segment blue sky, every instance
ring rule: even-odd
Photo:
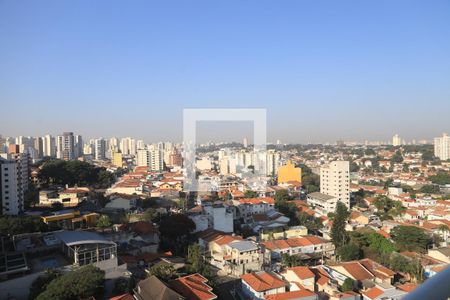
[[[294,0],[184,1],[42,0],[36,1],[0,0],[0,111],[0,135],[39,135],[70,130],[88,136],[135,136],[150,141],[182,139],[182,108],[227,107],[268,108],[268,139],[286,142],[331,142],[338,139],[353,140],[387,140],[396,132],[406,139],[428,139],[450,130],[450,1],[379,1],[315,1]]]

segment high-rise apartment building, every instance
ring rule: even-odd
[[[136,165],[139,166],[148,166],[151,171],[155,171],[158,172],[163,170],[164,166],[162,151],[156,146],[150,146],[146,149],[141,149],[137,150],[136,161]]]
[[[20,153],[20,149],[19,145],[15,144],[9,144],[8,151],[9,154],[13,154]]]
[[[20,154],[16,154],[10,155],[6,158],[0,157],[0,212],[4,215],[17,215],[23,211],[24,203],[24,194],[28,189],[29,185],[30,167],[30,154],[22,153]]]
[[[163,154],[161,150],[157,147],[153,147],[155,148],[150,148],[150,157],[151,161],[150,168],[151,171],[158,171],[156,172],[162,171],[164,167]]]
[[[17,153],[19,154],[10,155],[10,158],[16,162],[18,171],[18,182],[19,186],[22,190],[24,192],[28,191],[29,187],[31,171],[31,158],[30,154],[26,153]]]
[[[112,156],[111,160],[113,165],[117,167],[123,167],[123,160],[122,153],[119,151],[114,151],[113,149]]]
[[[178,152],[177,148],[173,147],[173,148],[169,156],[169,158],[168,165],[173,166],[182,166],[182,155]]]
[[[147,168],[150,164],[150,155],[148,150],[146,149],[139,149],[138,151],[137,149],[136,162],[136,166],[147,166]]]
[[[395,146],[401,146],[403,144],[402,141],[402,140],[398,134],[395,134],[392,139],[392,145]]]
[[[56,149],[55,138],[50,135],[45,135],[43,138],[43,150],[44,156],[53,157],[57,156],[56,155]]]
[[[280,152],[279,152],[272,149],[271,150],[267,150],[266,163],[266,174],[270,176],[274,176],[277,172],[280,165],[280,162],[281,156]]]
[[[119,142],[118,138],[114,137],[113,137],[109,139],[108,149],[114,151],[120,150],[119,149]]]
[[[450,138],[445,132],[442,137],[438,137],[434,139],[434,155],[440,159],[442,160],[446,160],[450,159]]]
[[[22,211],[23,207],[23,191],[19,190],[18,177],[18,172],[17,163],[13,160],[8,160],[0,157],[0,195],[1,215],[18,215]]]
[[[43,158],[44,155],[43,150],[43,138],[41,137],[35,137],[34,142],[34,148],[36,151],[36,158],[39,159]]]
[[[75,155],[75,138],[72,132],[64,132],[63,135],[58,136],[57,139],[57,158],[67,160],[72,160],[76,158]]]
[[[83,154],[83,140],[81,135],[75,135],[74,138],[74,152],[75,158],[81,157]]]
[[[335,161],[330,163],[326,166],[321,167],[320,172],[320,193],[335,197],[339,201],[343,202],[349,209],[350,205],[350,165],[349,161]]]
[[[106,140],[102,138],[98,138],[100,139],[96,139],[94,143],[94,156],[96,160],[105,160],[106,156]]]

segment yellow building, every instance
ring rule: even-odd
[[[300,183],[301,183],[301,168],[297,168],[290,160],[286,165],[279,167],[278,172],[278,184],[288,183],[288,182],[292,181],[296,181]]]
[[[122,168],[123,166],[122,154],[119,150],[118,152],[114,151],[113,150],[112,157],[112,163],[114,166]]]

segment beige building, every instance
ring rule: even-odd
[[[303,236],[305,236],[308,234],[307,229],[305,226],[294,226],[286,229],[276,230],[277,229],[271,230],[261,231],[260,236],[260,240],[263,241],[271,240],[286,239]]]
[[[66,207],[70,207],[77,206],[81,202],[88,199],[89,189],[87,188],[80,188],[74,187],[76,188],[69,188],[59,192],[52,190],[43,190],[39,192],[39,205],[44,206],[50,206],[55,203],[62,203]]]
[[[237,276],[253,271],[258,271],[262,269],[264,257],[258,244],[252,241],[244,240],[239,236],[224,235],[208,243],[208,252],[210,259],[210,263],[220,269],[228,275]]]
[[[120,168],[123,167],[122,153],[119,151],[113,151],[112,154],[112,164],[115,166]]]
[[[321,193],[317,192],[315,192],[307,195],[307,202],[313,209],[317,217],[323,216],[327,216],[329,212],[330,213],[334,213],[336,209],[337,198],[336,197]]]
[[[448,263],[450,264],[450,247],[440,247],[442,248],[431,249],[428,251],[428,255],[431,257],[443,262]]]
[[[402,141],[402,140],[398,134],[395,134],[393,137],[392,141],[392,145],[395,146],[401,146],[403,144]]]
[[[450,159],[450,138],[445,132],[442,137],[438,137],[434,139],[434,155],[442,160],[446,160]]]
[[[335,197],[339,201],[343,202],[349,209],[350,205],[350,165],[349,161],[334,161],[325,166],[320,169],[320,193]]]

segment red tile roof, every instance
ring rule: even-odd
[[[299,266],[295,267],[289,268],[285,271],[293,271],[296,275],[299,278],[303,280],[306,279],[315,277],[314,273],[307,267],[305,266]]]
[[[271,205],[275,204],[274,198],[268,197],[263,197],[259,198],[247,198],[241,199],[238,201],[242,204],[258,204],[262,203],[273,204]]]
[[[304,297],[312,297],[317,296],[317,294],[307,289],[304,289],[296,291],[268,295],[264,298],[267,300],[283,300],[296,299],[294,300],[300,299]]]
[[[366,290],[368,291],[363,291],[362,294],[363,294],[367,297],[371,299],[374,299],[378,297],[384,293],[382,290],[376,287],[373,287],[373,288]]]
[[[242,240],[243,238],[240,236],[226,235],[218,237],[215,241],[214,239],[214,241],[216,244],[221,245],[229,244],[230,242],[238,240]]]
[[[416,288],[417,288],[417,285],[412,283],[408,283],[401,285],[397,286],[397,288],[403,291],[408,292],[408,293],[412,291]]]
[[[240,276],[242,280],[250,286],[254,291],[261,292],[286,286],[286,283],[275,275],[264,271],[256,272],[245,274]]]
[[[183,296],[188,300],[208,300],[217,299],[217,297],[212,291],[212,287],[206,284],[207,280],[208,279],[197,273],[182,277],[175,280],[170,283],[170,287]]]

